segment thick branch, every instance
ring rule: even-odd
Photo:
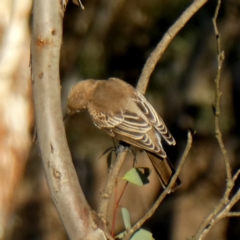
[[[53,200],[63,223],[68,233],[70,239],[105,239],[102,233],[99,229],[93,230],[94,224],[92,214],[81,189],[79,183],[71,158],[66,139],[62,118],[60,96],[59,65],[60,50],[62,38],[62,31],[63,9],[60,1],[56,0],[48,1],[50,0],[35,0],[33,4],[33,32],[31,49],[32,55],[32,78],[35,110],[38,138],[40,148],[45,172],[47,180]]]

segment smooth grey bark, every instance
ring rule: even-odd
[[[82,191],[71,158],[70,152],[67,144],[61,109],[60,93],[61,91],[59,71],[59,65],[60,51],[62,39],[62,24],[64,11],[60,0],[35,0],[33,3],[33,16],[32,39],[31,49],[32,59],[32,77],[34,104],[36,120],[38,140],[45,172],[51,195],[63,223],[66,229],[70,239],[106,239],[103,233],[93,221],[93,215]]]

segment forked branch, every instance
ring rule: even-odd
[[[240,200],[240,190],[238,190],[232,197],[231,194],[235,185],[236,181],[240,174],[240,170],[237,171],[233,177],[232,176],[229,158],[223,142],[222,137],[221,131],[219,126],[220,106],[220,99],[221,95],[220,88],[220,82],[221,74],[224,58],[224,53],[221,48],[221,40],[217,25],[217,19],[219,11],[221,4],[221,0],[218,0],[218,2],[213,20],[213,23],[216,40],[217,48],[217,58],[218,66],[215,81],[215,104],[214,108],[215,120],[215,133],[220,149],[222,153],[224,162],[225,164],[227,180],[226,189],[224,194],[222,198],[211,214],[203,221],[196,233],[191,239],[197,240],[199,239],[203,239],[213,226],[220,220],[227,217],[235,217],[240,216],[239,212],[231,212],[232,207]]]

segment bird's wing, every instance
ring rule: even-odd
[[[107,133],[113,137],[115,136],[112,130],[115,126],[120,124],[123,120],[123,116],[122,113],[111,115],[110,114],[106,112],[98,111],[94,109],[89,108],[89,112],[92,118],[94,125],[101,129],[104,129]]]
[[[160,138],[159,137],[155,130],[150,123],[133,111],[130,111],[127,109],[124,110],[126,111],[117,113],[109,114],[109,112],[103,113],[105,112],[101,112],[94,110],[90,110],[90,114],[92,117],[94,124],[99,128],[103,129],[110,135],[142,149],[147,151],[154,152],[162,157],[166,157],[166,154],[162,147]]]
[[[121,123],[117,125],[112,129],[115,134],[119,138],[124,141],[129,143],[137,147],[145,150],[151,152],[153,152],[162,157],[166,157],[166,154],[162,147],[161,140],[156,132],[156,130],[143,118],[134,112],[126,111],[124,113],[124,119]]]
[[[165,140],[169,145],[175,145],[176,143],[173,137],[168,130],[163,120],[162,119],[151,105],[146,99],[140,92],[136,91],[137,98],[136,96],[135,100],[137,104],[137,105],[141,110],[147,118],[149,121],[155,128]]]

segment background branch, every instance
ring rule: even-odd
[[[220,98],[221,94],[220,89],[220,81],[222,69],[224,58],[224,53],[221,48],[221,40],[217,25],[217,19],[219,11],[221,4],[221,0],[218,0],[217,6],[215,12],[213,20],[213,24],[215,33],[217,49],[217,56],[218,66],[215,81],[215,104],[214,108],[215,120],[215,132],[219,147],[222,153],[225,165],[227,181],[225,193],[213,211],[202,223],[196,233],[191,239],[203,239],[216,223],[220,220],[226,217],[235,216],[239,216],[239,213],[230,213],[231,209],[240,199],[240,189],[232,196],[230,195],[233,190],[236,181],[239,175],[239,169],[232,178],[230,163],[222,138],[221,130],[219,126],[220,104]]]
[[[11,225],[14,213],[17,208],[15,199],[17,195],[15,190],[20,188],[22,178],[23,178],[30,148],[31,148],[31,139],[30,132],[32,124],[31,110],[32,106],[30,90],[31,86],[29,66],[29,57],[30,53],[29,46],[30,44],[29,17],[31,13],[32,0],[15,1],[1,0],[0,5],[0,95],[0,240],[8,239],[9,226]]]
[[[145,64],[140,77],[138,81],[137,88],[142,94],[144,94],[148,85],[149,80],[152,73],[155,67],[165,50],[172,40],[192,16],[209,0],[195,0],[184,12],[179,18],[168,30],[164,35],[161,41],[160,41],[147,60]]]
[[[213,20],[213,24],[215,33],[217,49],[217,55],[218,67],[216,76],[215,81],[215,132],[218,143],[223,156],[224,161],[226,170],[227,180],[227,184],[232,184],[232,176],[231,172],[230,163],[222,138],[222,136],[219,125],[220,105],[220,98],[222,93],[220,91],[220,81],[222,69],[224,58],[224,51],[222,51],[221,46],[221,38],[217,25],[217,19],[219,11],[221,5],[221,1],[218,1],[218,2],[214,16]]]

